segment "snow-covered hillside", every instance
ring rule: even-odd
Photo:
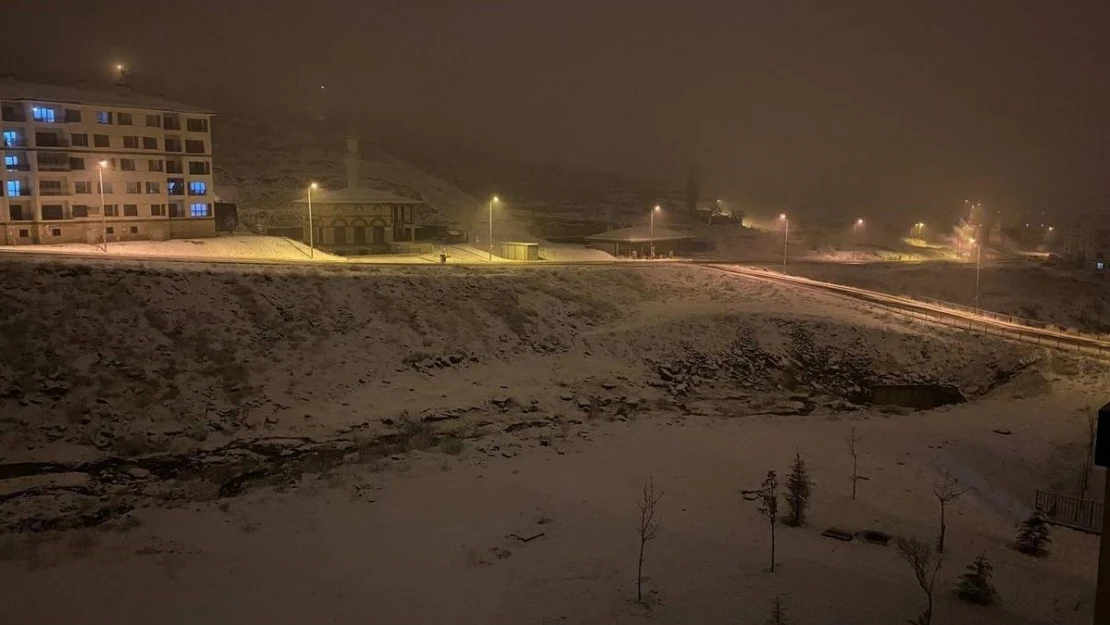
[[[318,122],[227,117],[220,117],[214,130],[217,193],[221,199],[236,202],[247,221],[259,218],[280,226],[287,218],[299,219],[299,212],[287,211],[294,200],[304,196],[309,183],[314,181],[326,188],[343,188],[347,182],[344,160],[348,132]],[[452,185],[388,153],[367,136],[360,138],[361,155],[360,182],[364,186],[386,190],[408,197],[419,197],[438,212],[446,222],[468,224],[472,215],[483,203]]]

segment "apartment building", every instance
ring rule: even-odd
[[[1064,232],[1064,256],[1073,266],[1091,269],[1100,272],[1110,273],[1110,214],[1088,214],[1080,217]]]
[[[128,85],[116,85],[114,91],[8,81],[0,81],[0,129],[2,133],[3,167],[0,171],[0,243],[5,245],[113,241],[203,237],[215,235],[210,112],[160,98],[133,94]]]

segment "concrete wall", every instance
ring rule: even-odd
[[[167,220],[169,227],[167,238],[203,238],[216,236],[215,218],[182,218],[180,219],[171,219]]]
[[[97,218],[90,219],[35,222],[10,222],[0,227],[0,244],[14,245],[81,243],[95,244],[101,242],[106,228],[108,241],[150,240],[164,240],[170,238],[198,238],[216,236],[214,219],[179,219],[171,220],[163,218],[145,219],[110,218],[104,224]]]

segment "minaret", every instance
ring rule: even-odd
[[[353,129],[348,133],[347,144],[347,148],[345,160],[347,173],[347,187],[353,189],[359,187],[359,170],[361,162],[361,155],[359,150],[357,133]]]

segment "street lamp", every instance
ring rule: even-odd
[[[106,221],[106,210],[104,189],[103,172],[109,165],[109,160],[102,160],[97,163],[99,190],[101,209],[102,236],[104,252],[108,253],[108,245]]]
[[[312,191],[318,189],[318,183],[312,182],[308,187],[307,193],[308,205],[308,240],[310,251],[310,259],[314,259],[314,230],[313,223],[312,200]]]
[[[488,229],[489,239],[488,245],[489,253],[489,261],[492,262],[493,240],[493,207],[495,203],[499,203],[500,201],[498,195],[493,195],[489,202],[489,231]]]
[[[858,257],[858,235],[860,230],[864,225],[864,219],[858,218],[855,222],[853,226],[853,247],[856,248],[852,255]]]
[[[980,311],[979,304],[980,276],[981,251],[982,249],[982,243],[978,242],[977,238],[970,238],[969,243],[977,245],[976,258],[976,272],[975,293],[974,302],[976,311]]]
[[[650,258],[655,258],[654,233],[654,218],[655,214],[661,211],[661,206],[655,205],[653,209],[649,214],[649,228],[650,250]]]
[[[779,218],[783,222],[785,227],[784,234],[783,263],[784,269],[787,262],[787,257],[789,233],[789,221],[785,213],[782,213]]]

